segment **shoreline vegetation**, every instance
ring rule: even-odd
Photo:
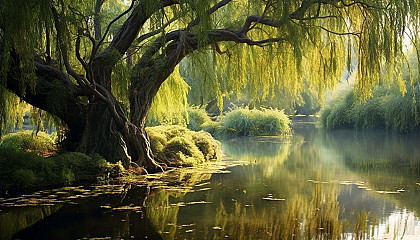
[[[380,129],[397,133],[405,134],[418,132],[420,129],[420,87],[417,83],[412,86],[407,84],[406,89],[406,93],[402,93],[397,86],[379,86],[374,89],[371,97],[364,102],[357,98],[352,89],[342,91],[328,104],[324,108],[320,115],[320,120],[321,126],[325,129],[344,129],[367,130],[376,130]]]
[[[0,145],[0,196],[13,195],[22,192],[28,192],[41,189],[67,186],[78,183],[86,184],[91,183],[104,182],[114,177],[121,175],[124,170],[121,163],[110,163],[97,154],[93,155],[87,155],[77,152],[71,152],[59,153],[53,139],[47,134],[43,132],[36,133],[27,130],[19,132],[5,135]]]
[[[133,166],[125,170],[121,162],[111,163],[98,155],[87,155],[76,152],[59,152],[54,134],[50,135],[46,133],[26,130],[4,135],[0,144],[0,196],[4,196],[41,189],[67,186],[81,183],[85,184],[105,182],[113,178],[144,173],[146,172]],[[156,159],[164,163],[169,167],[186,167],[197,166],[206,162],[221,160],[221,144],[212,136],[245,136],[282,135],[290,132],[290,121],[283,111],[268,109],[259,110],[235,109],[213,122],[203,109],[191,108],[189,112],[189,122],[187,126],[169,125],[152,126],[147,128],[153,153]]]
[[[407,62],[401,65],[402,78],[395,78],[390,82],[380,78],[378,84],[373,88],[369,95],[364,98],[362,97],[357,85],[351,84],[347,87],[336,92],[323,108],[320,114],[320,122],[323,128],[328,129],[382,130],[405,134],[418,132],[420,129],[420,95],[419,70],[418,62],[415,60],[417,55],[413,52],[409,52],[407,58]],[[413,67],[410,70],[409,66]]]
[[[280,135],[286,134],[290,132],[290,126],[291,122],[288,116],[284,112],[284,110],[268,109],[263,108],[262,110],[243,108],[237,108],[219,117],[214,121],[209,117],[204,109],[200,108],[189,108],[188,113],[189,117],[188,128],[196,131],[203,130],[210,133],[215,136],[228,136],[232,137],[237,136],[257,136]]]

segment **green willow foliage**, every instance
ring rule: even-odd
[[[8,123],[14,125],[19,122],[18,118],[22,120],[23,114],[22,107],[18,98],[5,89],[6,79],[11,59],[9,50],[13,48],[16,53],[20,55],[20,66],[22,70],[20,81],[21,91],[34,90],[34,73],[35,67],[33,61],[33,57],[34,49],[37,49],[41,44],[39,37],[41,33],[40,26],[48,24],[49,11],[43,7],[50,1],[46,0],[37,1],[31,1],[31,4],[24,0],[16,1],[3,1],[0,5],[0,10],[2,17],[0,24],[0,137],[1,131]],[[26,89],[26,83],[30,83],[31,89]]]
[[[158,125],[163,124],[176,124],[184,126],[187,124],[188,116],[188,103],[187,96],[189,87],[182,77],[180,76],[179,72],[178,67],[174,72],[161,87],[157,95],[155,96],[152,107],[148,116],[147,123],[150,126]]]
[[[21,82],[19,85],[23,96],[26,91],[35,91],[36,84],[35,77],[34,53],[39,57],[45,58],[47,54],[57,56],[52,65],[58,65],[62,70],[64,67],[61,57],[62,53],[58,46],[61,42],[68,46],[67,50],[71,53],[75,50],[70,47],[71,46],[74,35],[81,26],[78,26],[81,17],[76,14],[85,14],[86,20],[93,16],[94,12],[94,1],[83,1],[79,0],[75,1],[65,0],[61,1],[41,0],[7,0],[2,2],[0,9],[2,17],[0,25],[0,118],[0,137],[3,130],[8,126],[20,125],[26,110],[26,104],[5,89],[5,79],[9,70],[9,62],[12,61],[10,50],[15,51],[15,54],[19,56],[19,67],[22,72],[19,78]],[[106,20],[110,21],[125,8],[124,1],[105,1],[101,15],[104,21],[102,27],[106,28]],[[60,89],[61,86],[57,85],[54,91],[48,94],[48,103],[55,106],[57,113],[63,105],[63,99],[59,97],[68,89]],[[34,111],[39,113],[35,116],[31,116],[38,119],[35,123],[42,122],[48,122],[50,125],[61,126],[63,123],[52,115],[44,112],[34,107]],[[61,10],[58,17],[67,22],[66,26],[62,26],[63,35],[60,39],[59,33],[54,29],[53,14],[51,11],[51,5]],[[88,56],[90,51],[90,43],[85,39],[81,44],[81,53]],[[81,69],[74,54],[68,54],[75,69]],[[109,31],[113,33],[117,31],[115,26]],[[116,81],[116,86],[123,84]],[[127,96],[126,89],[124,95],[120,92],[122,96]]]
[[[2,129],[5,129],[6,125],[10,125],[14,128],[16,125],[21,126],[23,122],[24,111],[27,105],[23,103],[16,96],[9,92],[4,88],[0,88],[0,138],[2,134]]]
[[[163,39],[158,51],[152,51],[156,46],[155,40],[169,32],[179,29],[186,29],[197,36],[197,50],[189,54],[183,70],[191,76],[203,78],[202,88],[205,94],[217,96],[218,102],[222,107],[223,95],[247,91],[251,98],[263,100],[274,95],[282,88],[295,95],[308,88],[304,81],[308,81],[310,89],[315,89],[321,94],[324,89],[334,87],[342,77],[343,71],[350,67],[353,56],[352,48],[356,49],[357,63],[357,90],[362,99],[372,95],[372,89],[380,80],[389,81],[396,79],[401,91],[405,91],[400,65],[404,62],[403,47],[404,34],[408,33],[408,41],[415,46],[416,55],[419,59],[420,3],[414,0],[336,0],[326,1],[304,0],[277,1],[273,0],[248,0],[224,1],[226,5],[209,15],[209,9],[220,1],[183,0],[164,8],[159,7],[160,1],[141,0],[134,3],[134,7],[141,5],[150,17],[140,30],[140,34],[157,33],[146,39],[136,39],[125,56],[113,55],[109,60],[110,64],[119,61],[113,70],[112,89],[117,98],[129,109],[128,102],[130,79],[136,76],[131,69],[135,63],[142,59],[157,59],[159,54],[165,55],[166,47]],[[21,92],[33,91],[35,86],[34,66],[34,53],[44,58],[48,55],[54,58],[51,64],[64,69],[62,56],[68,55],[71,66],[78,72],[83,72],[82,65],[76,60],[74,43],[82,28],[93,31],[95,1],[69,0],[3,0],[0,6],[0,75],[0,118],[2,125],[15,117],[10,107],[15,101],[4,90],[13,50],[19,57]],[[188,86],[180,80],[176,69],[174,75],[164,83],[155,99],[150,122],[158,120],[169,123],[180,121],[186,112]],[[122,1],[107,0],[100,14],[102,31],[108,27],[109,21],[128,8]],[[251,24],[245,38],[228,38],[229,34],[236,33],[242,28],[247,16],[260,15],[273,21],[258,20]],[[81,57],[90,58],[92,44],[88,37],[81,37],[80,47]],[[110,26],[109,34],[105,38],[105,43],[101,48],[106,48],[127,15]],[[216,30],[231,29],[237,32],[225,32],[226,40],[215,37]],[[51,9],[52,5],[57,11],[56,17]],[[200,19],[196,24],[189,24],[195,19]],[[157,68],[164,63],[156,61]]]
[[[361,102],[350,88],[337,93],[335,97],[327,103],[321,114],[321,122],[322,126],[328,129],[346,128],[365,129],[387,129],[395,132],[406,133],[420,130],[420,91],[418,65],[415,60],[415,53],[410,53],[406,63],[402,64],[399,71],[402,73],[401,79],[395,78],[393,82],[381,81],[378,86],[373,89],[371,97]]]

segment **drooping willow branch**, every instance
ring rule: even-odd
[[[209,15],[215,12],[224,6],[225,6],[233,0],[222,0],[211,7],[207,12],[208,16]],[[199,17],[190,22],[186,28],[187,31],[191,29],[193,27],[197,25],[198,25],[201,20]]]

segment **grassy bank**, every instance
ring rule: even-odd
[[[49,135],[45,133],[35,134],[29,130],[5,135],[0,145],[0,195],[16,192],[22,192],[40,189],[65,186],[80,183],[93,183],[102,182],[112,177],[119,176],[125,171],[121,163],[111,164],[98,155],[87,155],[77,152],[57,153],[56,145]],[[219,160],[221,152],[220,143],[208,133],[203,131],[191,131],[185,127],[175,126],[159,126],[146,128],[150,136],[152,150],[156,159],[170,166],[195,166],[210,161]]]
[[[0,195],[4,195],[8,193],[21,192],[44,188],[65,186],[77,183],[91,183],[105,180],[112,176],[120,174],[123,170],[121,164],[111,164],[98,155],[89,156],[78,152],[70,152],[59,154],[53,154],[57,150],[52,139],[46,133],[39,133],[36,135],[29,131],[23,131],[21,132],[5,135],[0,145]]]

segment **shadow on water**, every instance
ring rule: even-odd
[[[34,195],[29,195],[7,208],[4,208],[5,202],[3,202],[0,214],[1,239],[75,239],[92,238],[115,239],[161,239],[160,235],[156,232],[154,226],[150,223],[149,219],[144,217],[144,202],[149,191],[146,186],[140,187],[132,185],[115,185],[113,186],[100,186],[93,188],[76,187],[35,193]],[[56,199],[50,203],[46,201],[50,197]]]
[[[298,125],[291,136],[281,137],[237,138],[222,141],[224,153],[230,158],[239,161],[241,166],[227,160],[220,165],[208,165],[205,169],[195,168],[180,169],[132,180],[132,185],[97,186],[89,188],[77,187],[36,193],[32,196],[23,196],[13,199],[0,199],[0,219],[1,239],[81,239],[85,238],[120,239],[255,239],[417,239],[420,234],[419,204],[420,194],[420,159],[419,138],[415,136],[405,136],[375,132],[336,131],[326,132],[311,125]]]
[[[146,207],[146,202],[149,197],[155,201],[159,201],[159,192],[167,192],[176,198],[189,192],[194,192],[193,187],[200,182],[209,179],[213,173],[229,173],[223,169],[232,164],[227,162],[223,164],[213,164],[201,169],[188,168],[177,171],[168,171],[164,174],[155,174],[133,179],[131,183],[120,185],[105,185],[86,187],[70,187],[36,192],[30,195],[24,195],[13,198],[0,198],[0,239],[162,239],[161,235],[155,231],[159,223],[155,217],[151,218],[147,217],[156,215],[152,207]],[[190,205],[195,203],[186,203]]]

